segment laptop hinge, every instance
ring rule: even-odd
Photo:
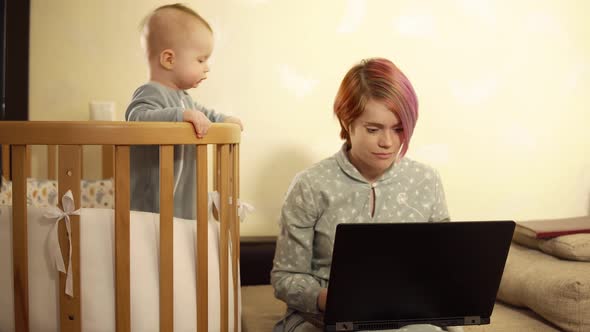
[[[481,325],[481,321],[480,316],[466,316],[464,319],[464,325]]]
[[[354,326],[352,322],[336,322],[335,325],[335,331],[352,331],[354,330]]]

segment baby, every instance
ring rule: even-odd
[[[142,25],[142,42],[149,65],[149,82],[139,87],[134,93],[125,115],[127,121],[184,121],[192,123],[198,138],[204,138],[212,122],[226,122],[238,124],[242,128],[241,122],[238,118],[224,115],[197,104],[185,90],[195,88],[206,78],[209,71],[208,61],[213,49],[213,39],[211,27],[203,18],[190,8],[180,4],[160,6],[145,18]],[[159,152],[156,146],[136,146],[131,149],[131,209],[150,212],[159,212]],[[194,145],[176,146],[174,151],[175,177],[174,194],[175,192],[174,216],[182,218],[195,219],[196,163]]]

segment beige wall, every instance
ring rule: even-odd
[[[396,62],[412,81],[421,101],[420,117],[409,156],[437,167],[442,175],[453,219],[518,219],[560,217],[588,214],[590,209],[590,77],[590,26],[587,22],[590,2],[584,0],[510,1],[463,0],[429,1],[352,0],[344,1],[205,0],[188,2],[213,24],[216,42],[209,79],[191,94],[204,105],[241,117],[245,125],[242,148],[242,198],[258,209],[241,227],[244,234],[275,234],[282,198],[294,174],[339,149],[338,128],[330,109],[340,80],[350,66],[364,57],[385,56]],[[138,40],[138,23],[147,12],[164,1],[66,0],[31,0],[31,57],[30,116],[32,120],[88,120],[88,103],[92,100],[116,101],[116,119],[122,120],[125,108],[134,89],[146,80],[147,75]]]

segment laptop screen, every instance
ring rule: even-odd
[[[332,331],[389,328],[397,328],[410,324],[458,325],[485,324],[489,322],[508,252],[514,228],[514,221],[489,221],[481,222],[404,223],[342,224],[337,226],[331,270],[325,319],[326,329]]]

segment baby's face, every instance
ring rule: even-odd
[[[176,58],[173,70],[173,77],[175,84],[179,89],[186,90],[192,88],[196,88],[200,82],[206,79],[209,68],[208,61],[213,49],[213,37],[211,32],[200,23],[195,25],[193,31],[183,43],[176,48]]]

